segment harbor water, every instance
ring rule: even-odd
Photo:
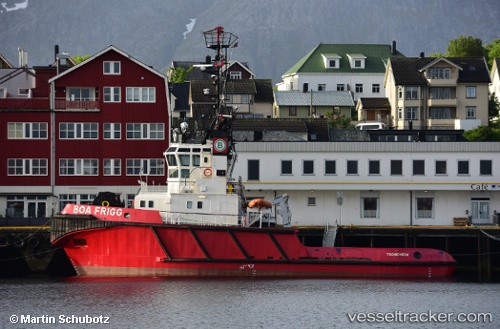
[[[29,276],[17,279],[0,279],[0,328],[213,328],[484,328],[500,328],[500,284],[455,278],[444,280],[318,279],[285,280],[241,279],[88,278],[72,277],[66,278]]]

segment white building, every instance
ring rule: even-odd
[[[260,198],[272,199],[285,193],[290,195],[289,201],[292,214],[292,226],[324,226],[327,222],[333,225],[336,221],[342,225],[453,225],[455,217],[468,217],[473,224],[493,224],[500,207],[500,143],[495,142],[279,142],[238,142],[238,160],[233,177],[241,177],[246,189],[247,199]]]

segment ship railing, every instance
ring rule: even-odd
[[[54,215],[51,220],[51,242],[62,236],[70,232],[86,229],[104,228],[112,226],[118,224],[113,222],[97,220],[91,218],[87,216],[82,216],[79,218],[65,218],[64,215]]]
[[[238,225],[239,216],[235,215],[229,215],[221,214],[217,216],[210,214],[196,214],[192,213],[170,212],[161,212],[163,219],[164,217],[164,222],[168,224],[189,224],[211,226],[233,226]]]
[[[266,225],[271,226],[272,224],[276,224],[276,220],[272,216],[271,211],[272,210],[263,208],[263,209],[255,209],[248,208],[247,216],[247,220],[244,224],[244,226],[252,227],[255,223],[259,223],[259,227],[261,228]]]

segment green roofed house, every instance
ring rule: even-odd
[[[403,57],[405,56],[396,50],[396,42],[392,41],[392,45],[368,44],[320,44],[312,50],[286,72],[282,76],[282,81],[277,84],[277,91],[297,91],[308,92],[312,90],[316,92],[329,91],[342,91],[349,92],[355,101],[362,97],[385,97],[384,80],[387,60],[392,57]]]

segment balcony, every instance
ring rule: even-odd
[[[458,100],[455,98],[429,98],[428,101],[428,106],[431,107],[457,107],[458,103]]]
[[[99,100],[68,100],[64,98],[56,98],[55,103],[55,110],[59,110],[82,111],[100,111],[99,104]]]
[[[448,79],[438,78],[440,79],[432,79],[428,77],[427,78],[428,82],[430,87],[450,86],[456,86],[457,84],[457,80],[452,78]]]
[[[5,110],[31,110],[36,109],[40,110],[43,109],[48,110],[50,102],[48,97],[41,97],[39,98],[0,98],[0,109]]]
[[[439,129],[455,129],[455,119],[436,119],[428,118],[426,124],[429,127]]]

